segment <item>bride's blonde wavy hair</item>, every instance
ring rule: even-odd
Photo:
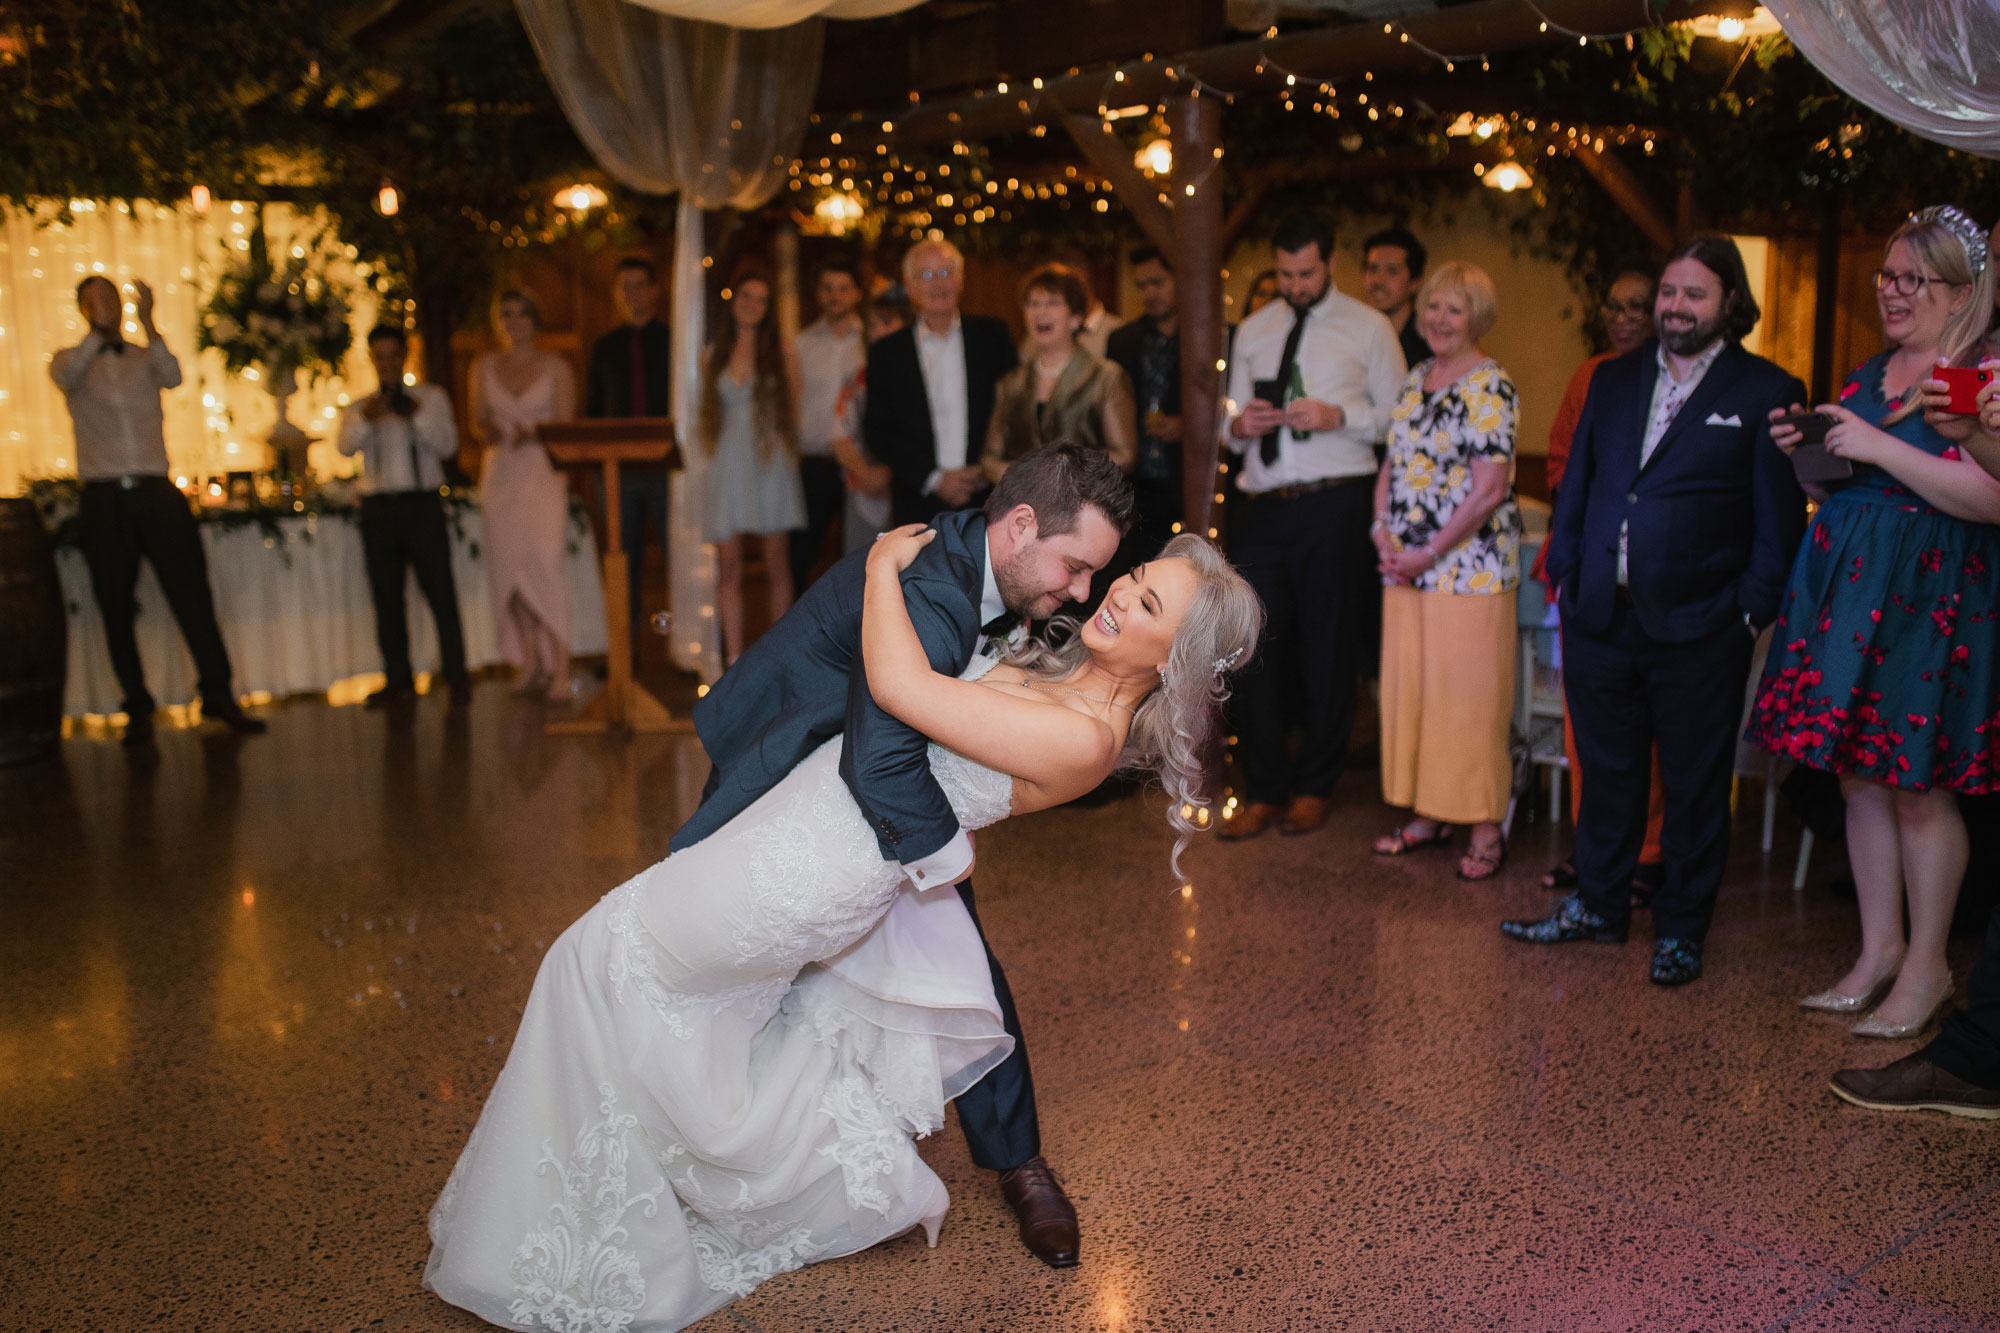
[[[1180,857],[1194,834],[1209,825],[1203,778],[1228,691],[1228,674],[1246,665],[1255,652],[1264,619],[1262,604],[1250,586],[1209,540],[1186,533],[1170,539],[1156,557],[1187,559],[1197,574],[1197,592],[1179,622],[1159,684],[1136,709],[1119,769],[1151,771],[1169,797],[1168,820],[1177,834],[1170,862],[1176,878],[1181,874]],[[1037,638],[1026,641],[1002,658],[1034,679],[1053,682],[1069,679],[1082,668],[1090,653],[1072,617],[1054,622],[1067,628],[1054,645]]]

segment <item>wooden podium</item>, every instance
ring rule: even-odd
[[[626,461],[664,462],[670,470],[682,466],[671,420],[664,418],[604,418],[542,423],[537,433],[553,459],[564,466],[598,465],[602,467],[606,538],[602,554],[608,655],[606,687],[573,717],[548,722],[546,731],[558,734],[601,733],[617,729],[646,733],[692,730],[692,722],[675,719],[666,707],[631,677],[632,644],[628,607],[629,570],[622,542],[619,464]]]

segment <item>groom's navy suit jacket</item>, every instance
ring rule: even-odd
[[[860,634],[867,549],[851,552],[811,586],[790,612],[752,645],[693,709],[695,728],[716,770],[711,789],[696,812],[669,842],[677,852],[713,833],[763,795],[822,743],[845,732],[840,771],[874,833],[884,858],[906,864],[928,857],[950,843],[960,827],[929,766],[926,738],[879,709],[869,692],[860,658]],[[987,556],[985,516],[976,510],[944,514],[934,522],[939,536],[923,549],[901,577],[909,613],[933,669],[956,677],[969,664],[977,641]]]
[[[1731,344],[1720,353],[1643,466],[1640,458],[1659,370],[1656,340],[1603,364],[1594,373],[1551,524],[1546,574],[1558,587],[1564,625],[1599,633],[1611,622],[1617,595],[1617,556],[1621,529],[1628,531],[1628,583],[1633,612],[1648,635],[1661,642],[1688,642],[1748,619],[1758,627],[1774,620],[1805,525],[1804,497],[1788,459],[1771,441],[1768,414],[1774,408],[1806,400],[1803,384],[1777,365]]]

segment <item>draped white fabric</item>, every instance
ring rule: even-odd
[[[1847,94],[1910,132],[1958,150],[2000,159],[2000,3],[1995,0],[1765,0],[1787,36],[1816,67]]]
[[[812,18],[863,19],[887,15],[915,7],[924,0],[631,0],[635,4],[677,18],[750,29],[768,29],[794,25]]]
[[[316,692],[381,669],[358,524],[344,517],[322,517],[310,526],[303,517],[281,520],[282,544],[254,523],[228,529],[205,523],[202,530],[214,603],[239,694]],[[58,551],[58,570],[69,615],[66,715],[113,714],[122,706],[85,560],[74,546]],[[453,571],[468,662],[473,669],[501,662],[498,629],[483,550],[483,523],[476,507],[463,511],[453,530]],[[137,638],[150,690],[165,705],[185,705],[196,696],[195,670],[150,565],[144,565],[138,585]],[[580,656],[605,652],[606,624],[596,543],[587,526],[572,524],[565,567],[571,610],[571,649]],[[407,590],[413,667],[420,673],[439,669],[433,618],[411,575]]]
[[[217,351],[196,355],[195,340],[199,308],[232,253],[244,250],[257,217],[248,204],[217,201],[205,214],[148,203],[74,200],[69,224],[59,224],[60,203],[0,210],[0,494],[17,493],[30,479],[75,474],[72,424],[61,394],[47,376],[50,355],[79,341],[86,331],[75,299],[75,283],[96,272],[121,283],[145,279],[156,293],[156,325],[183,367],[184,384],[163,396],[168,459],[178,474],[199,477],[266,466],[265,440],[276,420],[275,401],[251,377],[228,374]],[[363,339],[380,305],[349,256],[335,261],[330,276],[356,297],[350,319],[357,332],[341,378],[325,378],[301,387],[291,404],[291,419],[317,438],[307,460],[316,475],[346,475],[354,465],[332,446],[333,426],[348,383],[372,385]],[[327,217],[274,204],[265,206],[265,228],[276,253],[326,227]],[[128,310],[127,337],[141,336]]]
[[[840,0],[833,6],[796,0],[753,0],[749,3],[635,4],[620,0],[516,0],[519,12],[564,112],[601,167],[626,185],[649,194],[680,194],[672,288],[676,423],[686,467],[671,482],[669,537],[670,653],[676,664],[712,682],[721,671],[713,553],[702,543],[699,507],[705,461],[689,437],[705,323],[704,210],[760,207],[782,188],[801,141],[818,77],[822,25],[815,14],[830,7],[873,13],[903,0]],[[694,20],[725,17],[735,27]]]

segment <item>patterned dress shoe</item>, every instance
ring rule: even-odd
[[[1919,1052],[1878,1069],[1843,1069],[1832,1076],[1829,1084],[1836,1095],[1852,1104],[1873,1110],[1892,1111],[1931,1110],[1970,1118],[2000,1120],[2000,1090],[1982,1088],[1964,1081],[1931,1063]]]
[[[1702,974],[1702,943],[1692,940],[1664,937],[1656,940],[1650,971],[1650,979],[1654,984],[1664,986],[1681,986],[1698,979]]]
[[[999,1174],[1004,1197],[1017,1216],[1021,1240],[1034,1255],[1054,1269],[1074,1268],[1079,1260],[1079,1235],[1076,1211],[1043,1157],[1037,1155],[1021,1166]]]
[[[1500,925],[1503,933],[1518,941],[1547,944],[1587,941],[1606,943],[1624,943],[1627,937],[1627,928],[1614,926],[1606,919],[1588,910],[1577,895],[1569,895],[1556,900],[1554,913],[1547,918],[1532,920],[1526,919],[1505,921]]]

